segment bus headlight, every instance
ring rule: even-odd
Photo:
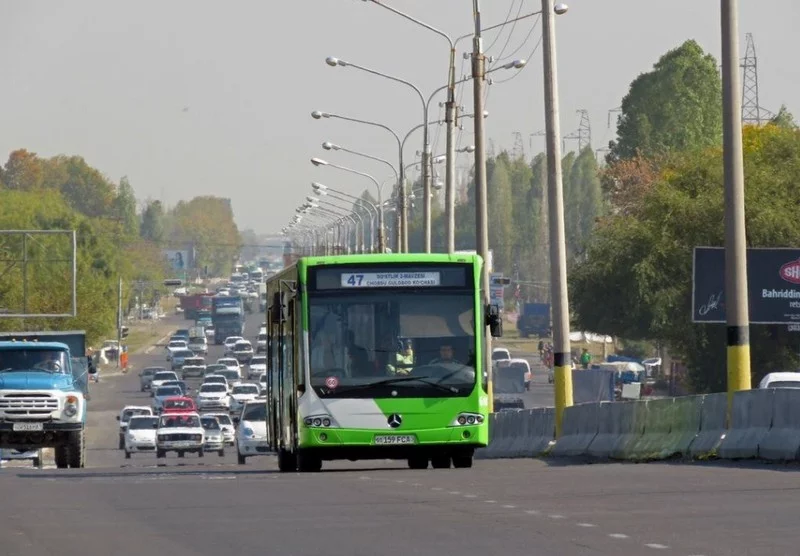
[[[460,413],[456,418],[449,426],[468,426],[479,425],[485,422],[485,418],[482,414],[474,413],[464,413]]]
[[[319,414],[306,417],[303,420],[304,426],[312,428],[324,428],[337,427],[331,416],[327,414]]]

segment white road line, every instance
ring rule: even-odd
[[[462,493],[459,491],[450,491],[449,494],[454,495],[459,495]]]
[[[563,519],[564,517],[563,515],[557,514],[552,514],[547,516],[550,518],[553,519]]]
[[[496,502],[496,500],[485,500],[485,502],[491,504],[495,504]]]
[[[625,534],[617,533],[612,533],[608,535],[609,537],[617,539],[625,539],[629,538],[629,536]]]
[[[465,494],[464,497],[467,498],[477,498],[477,495],[471,494]]]
[[[591,523],[577,523],[577,526],[587,528],[591,528],[596,527],[596,525]]]
[[[419,483],[412,483],[412,486],[419,487],[423,485]]]
[[[531,515],[541,515],[541,512],[537,510],[526,510],[525,513]]]
[[[517,507],[513,505],[504,505],[501,507],[508,509],[514,509]]]
[[[441,491],[444,489],[441,487],[432,487],[431,490],[436,491]]]
[[[669,547],[665,545],[656,543],[646,543],[645,546],[652,549],[658,549],[662,550],[670,548]]]

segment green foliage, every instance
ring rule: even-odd
[[[584,259],[576,264],[570,275],[571,308],[577,325],[582,329],[637,340],[656,340],[665,342],[673,352],[685,356],[694,388],[699,391],[723,391],[725,383],[725,328],[720,325],[694,325],[691,321],[692,249],[699,245],[723,245],[724,232],[723,177],[720,149],[713,148],[676,155],[662,165],[659,178],[642,191],[637,203],[631,202],[625,213],[609,216],[595,229]],[[749,246],[772,247],[797,245],[800,240],[800,230],[795,223],[800,198],[800,131],[776,126],[746,127],[743,142],[745,158],[747,235]],[[768,371],[795,368],[800,340],[783,328],[772,326],[751,326],[752,367],[755,381]]]
[[[721,102],[721,84],[716,61],[711,55],[707,55],[695,41],[689,40],[661,57],[651,72],[641,74],[631,83],[629,92],[623,99],[617,127],[618,141],[610,143],[609,163],[622,159],[634,157],[638,153],[649,156],[660,153],[693,149],[721,144],[722,125]]]
[[[793,115],[788,110],[786,106],[782,105],[779,111],[770,121],[771,124],[781,127],[793,129],[798,127]]]
[[[118,187],[79,156],[58,156],[45,160],[21,148],[12,152],[6,164],[0,168],[0,230],[77,230],[77,318],[56,318],[0,319],[0,330],[36,329],[41,330],[84,329],[91,344],[105,338],[116,326],[118,280],[123,279],[123,307],[133,304],[133,282],[149,284],[137,288],[148,301],[168,273],[161,249],[167,218],[159,201],[148,202],[142,214],[137,214],[137,200],[129,180],[123,176]],[[12,313],[49,314],[69,313],[71,309],[71,241],[64,236],[47,236],[32,234],[26,238],[24,250],[20,235],[0,235],[0,248],[5,260],[17,261],[0,265],[0,308]],[[196,245],[199,265],[208,264],[217,272],[228,272],[239,249],[239,235],[228,200],[211,197],[201,197],[179,204],[169,217],[170,241]],[[22,254],[27,253],[29,264],[21,264]]]

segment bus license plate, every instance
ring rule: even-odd
[[[409,435],[382,435],[374,437],[375,444],[384,445],[401,445],[416,444],[416,437]]]
[[[43,431],[43,423],[33,423],[29,422],[27,423],[13,423],[13,431],[21,432],[36,431]]]

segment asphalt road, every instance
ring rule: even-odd
[[[797,520],[800,478],[795,468],[768,466],[581,464],[534,460],[479,460],[473,469],[411,471],[401,464],[386,461],[326,464],[322,474],[279,474],[273,457],[253,458],[240,467],[232,457],[178,458],[170,454],[165,467],[156,467],[154,455],[136,455],[129,461],[116,448],[116,414],[124,404],[149,403],[149,395],[140,393],[136,374],[107,378],[93,388],[89,469],[75,470],[0,469],[0,553],[4,555],[59,556],[168,554],[172,556],[238,554],[407,556],[411,554],[468,556],[540,554],[566,555],[791,555],[800,553]],[[137,368],[163,360],[162,347],[136,358],[132,362]],[[257,317],[248,326],[248,337],[256,333]]]

